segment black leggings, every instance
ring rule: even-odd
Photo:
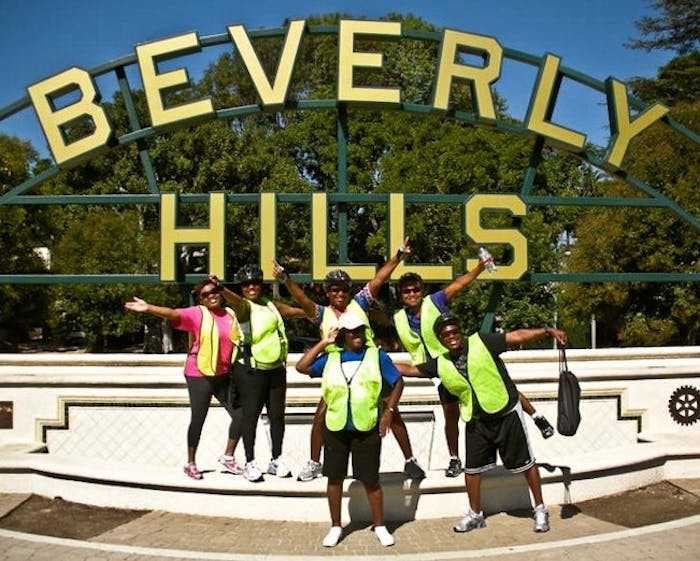
[[[204,422],[207,416],[212,396],[216,398],[228,412],[231,418],[229,429],[229,439],[237,439],[241,437],[242,423],[242,409],[239,404],[231,376],[226,375],[222,376],[205,376],[201,377],[185,376],[189,395],[191,417],[187,435],[187,447],[196,449],[199,443]]]
[[[265,370],[241,368],[234,371],[234,381],[239,391],[243,413],[242,434],[247,462],[253,460],[258,419],[265,405],[269,419],[272,448],[272,459],[280,456],[282,452],[282,446],[285,428],[286,382],[286,367],[281,366],[272,370]]]

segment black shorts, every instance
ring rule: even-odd
[[[353,478],[366,483],[373,483],[379,481],[379,472],[381,445],[381,439],[379,435],[378,424],[374,429],[365,432],[348,430],[334,431],[329,430],[324,421],[323,430],[324,448],[323,461],[323,475],[330,478],[344,478],[347,474],[350,453],[352,456]]]
[[[438,392],[441,405],[442,404],[450,404],[458,402],[459,398],[447,390],[443,383],[438,384]]]
[[[466,452],[465,473],[470,474],[476,474],[484,472],[496,466],[496,453],[498,452],[505,468],[514,473],[519,473],[527,470],[535,464],[535,459],[531,451],[524,420],[522,408],[518,402],[516,407],[504,416],[491,420],[473,419],[466,424],[465,436],[466,440]]]

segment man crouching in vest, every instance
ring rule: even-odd
[[[340,317],[337,327],[330,330],[320,342],[306,352],[296,364],[296,369],[301,373],[320,378],[323,397],[327,407],[323,429],[324,452],[323,475],[328,478],[327,493],[332,526],[322,543],[326,547],[335,547],[342,536],[341,515],[341,500],[350,454],[352,454],[353,477],[363,483],[369,503],[375,536],[383,546],[394,545],[394,539],[385,526],[383,516],[383,495],[379,480],[381,440],[386,434],[403,389],[403,379],[384,350],[367,346],[364,321],[352,312]],[[386,407],[380,416],[381,393],[383,380],[392,388]],[[323,352],[334,343],[341,349]]]
[[[418,366],[397,365],[403,376],[438,377],[449,392],[458,397],[461,418],[466,422],[466,457],[465,480],[469,503],[467,515],[453,527],[455,532],[465,532],[486,527],[480,504],[480,493],[482,474],[496,466],[496,451],[500,456],[505,468],[514,473],[523,473],[534,499],[534,532],[545,532],[549,530],[549,514],[543,502],[540,475],[529,445],[522,407],[519,402],[518,391],[499,355],[510,346],[518,346],[550,335],[562,345],[566,344],[567,337],[565,332],[549,327],[534,329],[521,329],[505,333],[474,333],[465,340],[461,328],[461,321],[455,316],[446,312],[434,321],[434,332],[447,352]]]

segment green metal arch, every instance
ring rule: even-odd
[[[143,194],[44,196],[28,194],[35,188],[58,174],[61,169],[56,165],[16,186],[0,197],[0,205],[125,204],[159,204],[160,191],[145,141],[159,133],[152,127],[143,127],[139,121],[126,72],[127,67],[137,64],[136,54],[131,54],[93,68],[89,73],[92,78],[114,73],[127,110],[131,130],[117,139],[118,146],[125,146],[135,142],[150,191]],[[566,151],[587,163],[619,177],[646,196],[642,198],[607,198],[541,197],[531,194],[534,168],[527,168],[521,194],[525,204],[533,206],[597,206],[652,207],[665,208],[700,232],[700,219],[679,206],[651,186],[621,169],[613,169],[595,155],[585,150]],[[335,99],[287,101],[283,110],[327,110],[336,112],[338,136],[338,192],[329,194],[330,202],[387,202],[388,194],[347,194],[346,162],[347,150],[347,106]],[[684,282],[700,280],[699,273],[530,273],[527,278],[532,282],[606,282],[613,281]],[[160,283],[157,275],[0,275],[0,283],[41,284],[106,283]],[[519,124],[498,120],[488,126],[510,133],[530,135],[535,138],[532,161],[538,161],[545,140]],[[562,65],[558,70],[562,76],[602,93],[606,90],[603,82]],[[235,107],[216,109],[215,119],[228,119],[263,112],[259,104]],[[405,197],[407,202],[445,203],[463,201],[465,197],[450,195],[409,195]],[[541,65],[543,58],[504,47],[504,58],[536,67]],[[29,97],[25,97],[0,109],[0,122],[19,112],[32,109]],[[442,38],[442,33],[403,29],[401,37],[439,43]],[[339,218],[340,262],[347,260],[347,217],[341,212]],[[661,119],[675,131],[695,143],[700,145],[700,136],[667,116]],[[199,38],[202,48],[230,44],[229,34],[218,34]],[[283,37],[287,31],[283,28],[273,28],[247,32],[251,39],[266,37]],[[447,115],[457,121],[476,125],[480,124],[474,112],[454,111]],[[433,114],[433,109],[426,105],[403,103],[396,110],[419,114]],[[258,203],[258,195],[228,193],[227,201],[241,203]],[[309,34],[338,34],[338,25],[306,26]],[[280,202],[308,202],[310,194],[278,194]],[[184,202],[205,202],[206,195],[182,194],[179,198]],[[648,106],[632,96],[628,101],[635,110],[643,110]],[[310,275],[298,275],[299,282],[311,281]]]

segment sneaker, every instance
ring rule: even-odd
[[[460,459],[456,457],[451,457],[448,467],[445,471],[446,477],[453,478],[458,476],[463,473],[463,469],[462,464]]]
[[[386,527],[387,526],[381,525],[383,526],[374,526],[373,531],[381,545],[386,547],[394,545],[395,541],[393,536],[389,532]]]
[[[415,458],[411,458],[408,460],[406,460],[403,471],[403,474],[414,480],[419,480],[425,478],[426,476],[425,472],[421,466],[420,466]]]
[[[226,470],[231,473],[235,475],[239,475],[243,473],[243,468],[236,461],[233,457],[224,456],[219,456],[218,460],[219,464]]]
[[[254,460],[253,461],[247,462],[244,467],[243,474],[246,479],[251,482],[262,482],[264,479],[262,474],[258,468]]]
[[[533,532],[539,533],[546,532],[550,530],[549,519],[549,513],[544,504],[539,504],[541,505],[536,506],[533,513],[534,519],[534,525]]]
[[[482,512],[475,513],[470,509],[465,517],[453,527],[453,531],[462,533],[477,529],[481,529],[487,527]]]
[[[338,543],[342,535],[342,528],[339,526],[332,526],[328,533],[324,538],[322,543],[324,547],[335,547]]]
[[[288,478],[292,476],[291,470],[284,462],[280,456],[278,458],[271,460],[268,466],[267,473],[271,475],[275,475],[281,478]]]
[[[554,435],[554,428],[547,420],[544,416],[538,416],[533,419],[536,425],[539,429],[541,433],[543,438],[546,439]]]
[[[184,473],[189,477],[196,480],[201,480],[203,477],[202,473],[197,468],[195,463],[189,463],[184,466]]]
[[[322,464],[310,459],[304,466],[297,477],[297,481],[307,482],[322,476]]]

